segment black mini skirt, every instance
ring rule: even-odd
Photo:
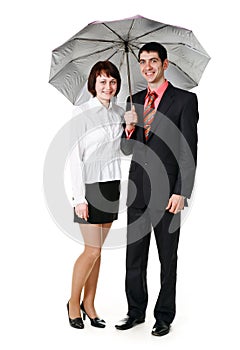
[[[112,222],[118,218],[119,203],[120,191],[120,180],[115,180],[113,181],[103,182],[99,182],[85,185],[86,192],[85,196],[88,203],[88,211],[89,217],[87,221],[77,216],[74,209],[74,222],[84,224],[99,224],[108,223]]]

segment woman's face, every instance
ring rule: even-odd
[[[98,76],[97,75],[95,87],[96,93],[97,98],[104,104],[109,104],[109,102],[114,95],[115,95],[117,88],[117,80],[111,76],[108,77],[103,71],[102,74]]]

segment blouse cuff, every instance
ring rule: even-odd
[[[135,129],[134,127],[131,131],[126,130],[128,129],[126,128],[125,127],[126,138],[129,139],[131,138],[131,136],[133,133]]]
[[[72,203],[74,208],[75,207],[79,204],[88,204],[87,200],[86,199],[86,198],[80,196],[72,198]]]

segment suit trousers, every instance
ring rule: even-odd
[[[148,300],[147,275],[147,269],[148,257],[151,233],[151,229],[153,226],[158,252],[159,260],[161,265],[160,274],[160,289],[154,310],[154,316],[157,322],[161,320],[171,324],[175,316],[176,310],[175,300],[176,296],[177,255],[180,230],[180,213],[176,214],[169,213],[168,211],[162,211],[152,210],[148,208],[142,208],[128,207],[128,214],[127,248],[126,261],[126,278],[125,285],[128,304],[128,315],[131,317],[141,318],[145,316]]]

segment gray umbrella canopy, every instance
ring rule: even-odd
[[[153,41],[161,43],[167,49],[169,62],[169,66],[165,74],[166,78],[174,85],[188,90],[198,85],[205,68],[209,61],[210,57],[196,38],[191,30],[154,21],[140,16],[130,18],[121,20],[105,22],[94,22],[88,25],[62,45],[52,51],[52,58],[50,76],[49,82],[54,86],[74,104],[79,104],[88,98],[86,91],[86,83],[91,67],[98,61],[109,60],[117,66],[120,72],[122,80],[122,86],[119,94],[118,101],[123,102],[129,94],[138,92],[146,87],[146,81],[141,75],[137,58],[139,49],[145,44]]]

